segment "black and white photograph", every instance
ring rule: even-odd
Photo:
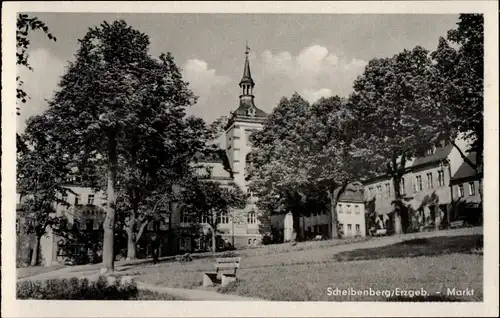
[[[493,1],[416,1],[405,10],[402,2],[343,2],[313,2],[314,12],[308,12],[306,2],[246,2],[247,6],[226,2],[154,3],[121,2],[89,3],[56,1],[29,5],[11,2],[3,13],[2,40],[2,310],[8,306],[5,294],[11,290],[9,315],[29,315],[26,307],[79,300],[78,308],[55,311],[30,309],[31,316],[93,315],[92,303],[110,309],[100,317],[134,315],[119,309],[141,304],[134,316],[165,315],[182,316],[199,315],[350,316],[363,312],[367,316],[419,315],[419,308],[431,315],[433,306],[448,306],[440,315],[498,315],[498,9]],[[458,309],[457,303],[473,306],[474,310]],[[268,13],[258,6],[274,7]]]

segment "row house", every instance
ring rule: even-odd
[[[480,189],[480,185],[481,179],[476,172],[467,162],[463,162],[457,171],[453,176],[450,182],[452,200],[454,204],[451,215],[450,216],[451,220],[464,220],[473,225],[481,224],[483,216],[482,211]],[[476,163],[476,153],[473,152],[468,155],[468,159],[474,164]]]
[[[87,233],[94,233],[102,229],[105,213],[103,206],[104,201],[102,193],[96,193],[90,188],[79,185],[79,180],[75,177],[71,177],[66,180],[64,187],[69,190],[59,198],[68,203],[68,206],[54,203],[54,217],[61,217],[66,220],[66,224],[60,224],[68,230],[76,230]],[[63,263],[68,256],[74,256],[88,252],[79,244],[74,244],[71,246],[66,246],[67,237],[62,237],[49,227],[46,234],[41,238],[40,245],[39,258],[43,266],[50,266],[54,264]],[[19,264],[28,264],[34,249],[34,235],[25,233],[22,228],[24,225],[24,220],[21,214],[17,214],[16,218],[17,244],[17,256]],[[22,194],[18,189],[17,194],[17,210],[21,207],[23,201],[29,198],[29,194]]]
[[[336,207],[338,227],[342,237],[362,237],[366,236],[365,206],[363,190],[358,188],[351,184],[340,197]],[[313,239],[317,236],[328,237],[329,219],[330,216],[327,209],[314,211],[308,216],[302,216],[299,221],[301,234],[304,239]],[[284,231],[285,215],[271,215],[271,222],[272,226],[281,236]]]
[[[431,227],[438,228],[443,225],[443,221],[450,223],[455,217],[453,210],[454,199],[452,188],[452,179],[464,162],[458,150],[451,143],[443,142],[436,146],[430,147],[421,155],[407,162],[405,173],[399,186],[406,205],[409,209],[411,215],[402,215],[403,226],[414,230]],[[393,228],[394,223],[394,207],[392,203],[395,197],[393,180],[388,176],[380,176],[363,182],[365,190],[365,198],[370,213],[375,213],[376,217],[375,223],[381,228]],[[455,142],[462,150],[467,146],[463,140],[459,139]]]

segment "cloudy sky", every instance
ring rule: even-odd
[[[46,22],[58,42],[49,41],[42,33],[32,33],[29,62],[35,70],[32,72],[22,69],[18,71],[25,83],[25,89],[31,98],[22,109],[22,115],[18,116],[17,130],[22,132],[26,118],[42,111],[47,107],[44,99],[50,99],[68,62],[73,60],[78,47],[78,39],[82,38],[89,28],[105,21],[111,22],[117,19],[124,19],[128,24],[150,36],[150,54],[158,56],[163,52],[171,52],[194,93],[200,97],[191,112],[210,122],[221,116],[226,115],[238,105],[238,83],[242,75],[244,58],[245,42],[249,42],[252,75],[256,84],[254,91],[256,105],[267,112],[271,111],[282,96],[291,96],[295,90],[312,103],[322,96],[338,95],[347,96],[351,90],[353,80],[361,74],[367,62],[373,58],[391,56],[403,50],[419,45],[431,50],[436,48],[439,36],[445,35],[448,30],[454,28],[459,15],[435,15],[317,14],[142,14],[56,13],[35,13],[37,17]]]

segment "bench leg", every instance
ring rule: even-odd
[[[216,273],[204,273],[203,278],[203,287],[207,287],[214,286],[217,275]]]
[[[221,285],[222,286],[226,286],[230,284],[231,282],[235,282],[236,280],[236,275],[232,275],[222,274]]]

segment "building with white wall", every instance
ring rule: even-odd
[[[406,169],[400,184],[400,191],[410,211],[415,211],[412,215],[402,216],[403,227],[408,226],[417,229],[434,227],[438,228],[443,225],[444,220],[447,224],[452,218],[452,188],[451,179],[464,162],[457,148],[450,143],[444,141],[438,145],[430,147],[420,155],[407,162]],[[380,176],[364,181],[365,199],[368,203],[368,209],[377,215],[379,227],[394,229],[394,207],[392,203],[395,198],[395,191],[392,178],[386,175]],[[463,151],[467,145],[463,139],[459,138],[455,142]]]

